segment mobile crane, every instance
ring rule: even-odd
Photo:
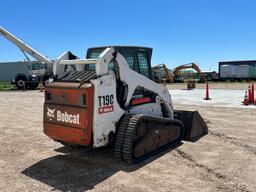
[[[53,61],[50,60],[36,50],[31,47],[18,38],[2,27],[0,27],[0,35],[2,36],[11,42],[18,47],[23,54],[24,54],[28,61],[27,67],[29,72],[29,76],[28,76],[24,74],[19,74],[18,73],[16,77],[14,77],[15,81],[14,82],[18,88],[22,89],[25,83],[26,87],[30,87],[32,89],[36,88],[38,85],[40,79],[44,80],[48,78],[48,77],[52,72],[51,68],[52,70]],[[38,60],[40,62],[31,62],[27,54]],[[32,65],[38,65],[37,69]]]
[[[56,78],[54,82],[45,85],[44,119],[43,123],[44,133],[48,136],[56,141],[69,146],[77,145],[94,148],[102,147],[114,143],[114,148],[113,153],[115,157],[119,158],[129,163],[137,163],[169,147],[175,147],[183,140],[193,140],[207,134],[207,125],[197,111],[174,111],[170,93],[166,88],[156,83],[151,80],[151,65],[150,61],[152,48],[115,46],[107,46],[88,50],[86,59],[66,60],[59,60],[56,66],[57,68],[62,65],[71,64],[84,66],[74,71],[70,71]]]
[[[26,88],[35,89],[38,85],[40,81],[44,82],[53,76],[63,72],[66,67],[63,67],[59,69],[59,71],[53,70],[57,67],[53,67],[55,66],[57,61],[61,59],[75,59],[79,58],[77,57],[70,52],[69,51],[65,52],[56,60],[51,60],[30,46],[25,43],[14,35],[2,27],[0,27],[0,35],[11,42],[19,48],[20,50],[25,56],[28,61],[27,65],[28,73],[30,75],[19,73],[14,77],[14,81],[13,82],[17,87],[19,89],[23,89],[25,85]],[[29,55],[37,60],[37,62],[31,61],[30,61]]]

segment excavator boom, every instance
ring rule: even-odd
[[[187,64],[181,65],[177,67],[173,70],[173,74],[174,76],[178,76],[181,70],[186,69],[192,68],[193,69],[199,74],[200,78],[200,79],[204,79],[205,77],[205,76],[201,71],[201,70],[198,66],[198,65],[194,63],[191,63]]]

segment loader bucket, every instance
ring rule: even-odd
[[[183,140],[188,141],[195,141],[199,139],[208,133],[208,129],[207,125],[203,119],[198,111],[189,111],[179,110],[175,110],[174,113],[174,118],[183,122],[184,126],[184,131]]]

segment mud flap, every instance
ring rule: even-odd
[[[207,125],[203,119],[198,111],[189,111],[179,110],[175,110],[174,113],[174,118],[183,122],[184,126],[184,131],[183,140],[187,141],[191,141],[193,142],[199,139],[208,133],[208,129]]]

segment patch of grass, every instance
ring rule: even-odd
[[[0,82],[0,91],[6,91],[11,90],[15,88],[16,87],[9,82]]]

